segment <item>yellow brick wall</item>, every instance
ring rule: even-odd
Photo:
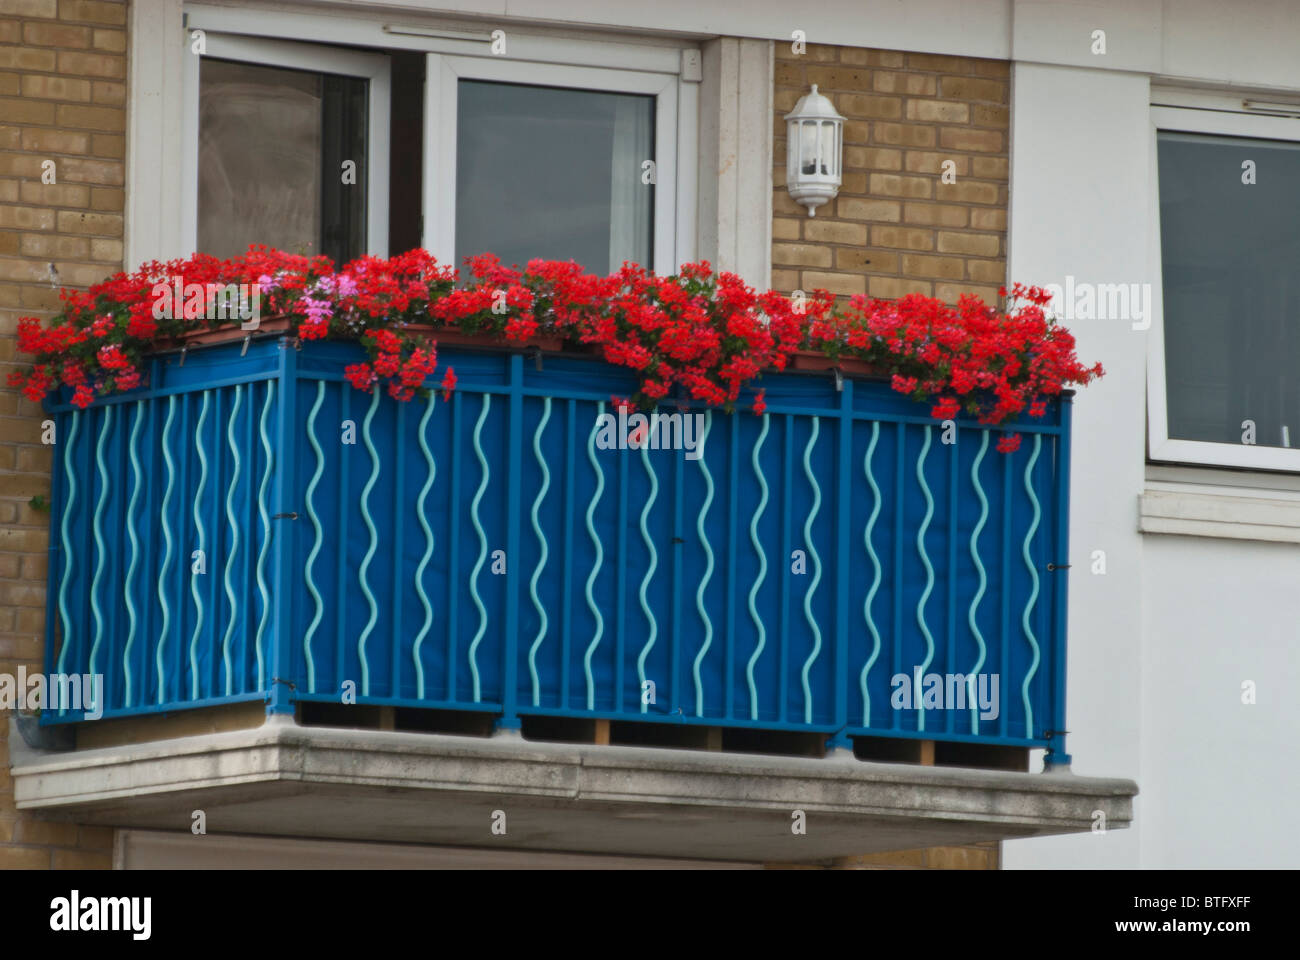
[[[954,302],[961,292],[977,293],[993,304],[1005,276],[1008,177],[1009,63],[1001,61],[810,44],[803,54],[795,54],[790,43],[776,44],[773,254],[773,286],[782,291],[824,289],[840,295],[865,294],[889,299],[914,291]],[[843,180],[839,195],[810,218],[785,190],[786,132],[784,117],[815,82],[845,118]],[[940,182],[945,160],[953,160],[956,183]]]
[[[46,316],[58,306],[57,286],[87,286],[122,267],[127,4],[122,0],[0,0],[0,376],[15,368],[15,330],[20,315]],[[0,383],[0,672],[15,674],[19,665],[41,669],[45,595],[48,515],[29,506],[32,496],[49,496],[50,449],[40,444],[40,409]],[[113,830],[42,821],[16,812],[9,773],[8,714],[0,714],[0,868],[94,868],[110,866]],[[54,160],[55,183],[42,183],[43,164]],[[51,284],[50,263],[57,273],[58,285]]]

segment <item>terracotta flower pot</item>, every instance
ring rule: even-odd
[[[791,362],[788,368],[796,371],[817,372],[828,371],[838,367],[843,374],[853,376],[879,378],[889,377],[887,372],[858,359],[845,357],[835,360],[818,351],[797,351],[791,357]]]
[[[287,317],[273,317],[261,321],[255,329],[245,330],[237,323],[223,324],[215,328],[208,329],[204,328],[187,331],[172,341],[173,345],[179,347],[190,347],[200,345],[208,345],[243,339],[248,336],[258,337],[280,335],[288,332],[291,328],[291,320]]]
[[[447,328],[436,328],[428,324],[408,324],[403,328],[407,333],[428,338],[439,344],[487,347],[494,349],[535,347],[545,352],[560,352],[565,349],[565,341],[557,336],[536,336],[520,341],[485,333],[475,333],[471,334]]]

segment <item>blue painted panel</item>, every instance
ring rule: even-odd
[[[310,343],[297,350],[269,340],[211,348],[155,365],[151,386],[80,413],[54,403],[59,435],[52,522],[50,670],[87,671],[91,655],[107,679],[107,716],[271,694],[282,680],[289,699],[334,700],[484,710],[509,718],[534,713],[1042,745],[1060,727],[1064,572],[1050,572],[1064,528],[1063,402],[1050,403],[1047,417],[1012,425],[1024,434],[1021,450],[1006,456],[993,449],[1002,434],[961,419],[951,432],[883,383],[854,380],[840,393],[828,375],[783,374],[765,377],[767,416],[666,405],[660,413],[702,414],[709,436],[698,460],[681,450],[599,449],[596,418],[637,388],[631,373],[582,356],[547,356],[543,367],[507,352],[446,349],[439,362],[457,369],[458,390],[405,404],[352,389],[341,374],[362,356],[353,345]],[[925,674],[998,674],[998,716],[982,719],[969,706],[895,709],[893,677]],[[192,551],[205,550],[206,574],[191,574]],[[72,625],[66,650],[56,639],[65,621]]]

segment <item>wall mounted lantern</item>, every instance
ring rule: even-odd
[[[787,125],[787,190],[796,202],[807,207],[809,216],[815,216],[816,209],[836,196],[842,179],[843,126],[845,118],[838,113],[829,99],[819,92],[815,83],[810,92],[804,95],[785,118]]]

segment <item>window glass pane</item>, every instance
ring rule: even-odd
[[[341,262],[365,251],[366,80],[205,58],[201,61],[198,172],[198,250],[225,258],[243,253],[251,243],[260,243],[297,253],[325,253]],[[355,184],[343,184],[343,160],[356,161]]]
[[[1300,143],[1161,131],[1158,146],[1168,430],[1170,438],[1241,444],[1244,420],[1254,421],[1257,445],[1300,447],[1300,248]],[[1243,184],[1243,162],[1253,161],[1256,183]]]
[[[460,80],[458,89],[457,144],[456,259],[488,252],[498,255],[503,263],[524,265],[532,258],[573,260],[592,272],[613,272],[626,260],[652,267],[654,186],[642,183],[642,164],[654,157],[654,97],[490,82]]]

